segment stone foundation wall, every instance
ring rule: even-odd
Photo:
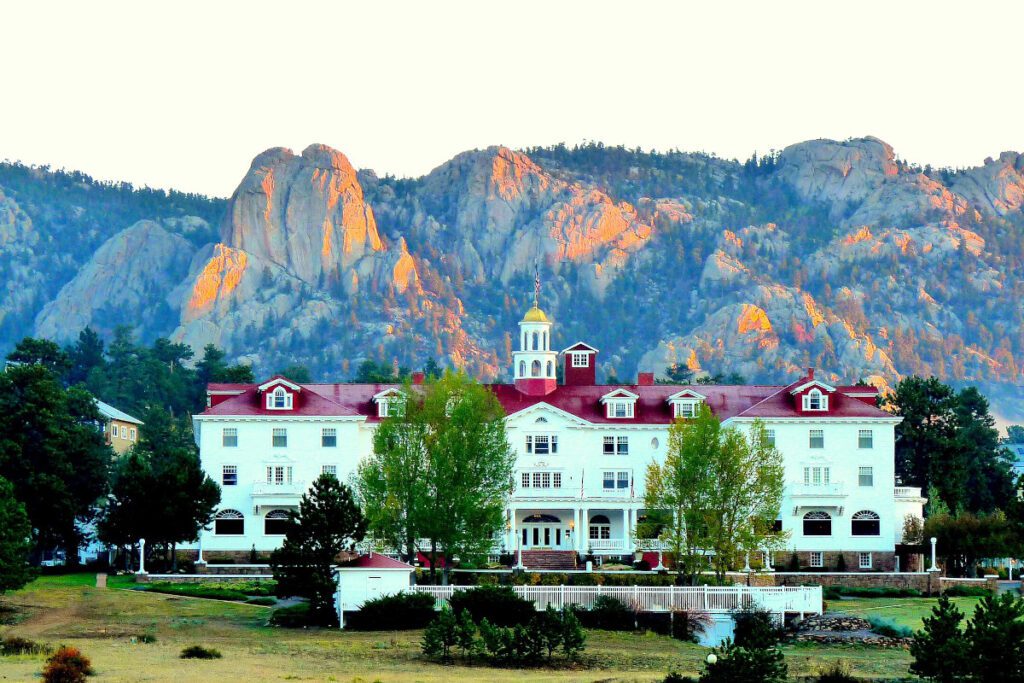
[[[774,565],[775,569],[782,572],[791,571],[828,573],[836,571],[849,572],[895,572],[896,556],[894,552],[872,552],[872,569],[859,569],[859,551],[823,551],[823,567],[811,567],[811,552],[795,552],[800,569],[791,570],[791,559],[794,553],[776,553]],[[839,557],[842,556],[846,566],[839,570]],[[902,567],[902,571],[909,571],[908,567]]]
[[[252,565],[240,564],[196,564],[196,573],[211,576],[215,576],[221,574],[241,574],[257,576],[268,576],[272,574],[270,566],[265,564]]]
[[[771,586],[796,586],[809,585],[832,586],[830,585],[864,588],[888,588],[917,590],[924,594],[931,594],[939,590],[937,578],[927,573],[884,573],[864,571],[860,572],[773,572],[745,574],[741,573],[728,573],[727,578],[731,581],[760,587]]]

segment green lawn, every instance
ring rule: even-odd
[[[24,589],[0,598],[0,603],[17,610],[15,623],[0,627],[0,636],[17,635],[52,645],[73,644],[92,658],[97,674],[91,681],[274,681],[281,680],[395,682],[485,681],[492,683],[519,681],[586,681],[655,683],[673,666],[696,675],[707,650],[660,636],[590,631],[584,662],[571,668],[526,670],[495,669],[482,666],[444,666],[423,660],[419,652],[420,632],[359,633],[317,629],[293,630],[266,627],[269,608],[128,590],[133,585],[131,577],[110,577],[107,589],[96,589],[94,575],[42,577]],[[857,676],[871,680],[905,677],[910,660],[907,652],[851,646],[800,645],[783,648],[793,676],[814,673],[821,665],[838,659],[848,662]],[[868,609],[897,622],[916,627],[935,601],[927,599],[871,599],[837,601],[829,606],[853,614]],[[44,657],[38,656],[0,658],[0,679],[16,681],[37,681]],[[178,660],[179,650],[194,643],[216,648],[225,655],[220,661]],[[157,637],[155,644],[132,643],[132,638],[146,633]],[[958,599],[962,608],[969,608],[977,598]]]
[[[936,602],[936,598],[852,598],[828,601],[828,612],[842,613],[865,618],[876,616],[890,620],[897,625],[919,630],[923,625],[922,619],[930,614],[932,608]],[[968,617],[972,616],[975,605],[982,599],[977,597],[959,597],[950,599]]]

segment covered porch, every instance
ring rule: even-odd
[[[509,510],[504,541],[507,552],[538,550],[573,551],[585,555],[601,555],[614,556],[627,555],[639,550],[652,550],[651,541],[638,542],[635,537],[640,510],[636,508],[614,508],[597,506],[534,507],[514,507]]]

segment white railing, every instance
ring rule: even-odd
[[[588,539],[588,543],[591,550],[595,551],[625,550],[627,544],[625,539]]]
[[[660,539],[636,539],[635,544],[636,550],[643,551],[663,551],[669,549],[667,544]]]
[[[917,498],[922,497],[922,489],[919,487],[895,487],[894,492],[894,496],[897,498]]]
[[[263,481],[258,481],[253,483],[252,488],[252,496],[300,496],[307,491],[307,486],[305,482],[297,482],[277,484]]]
[[[800,587],[751,587],[743,586],[713,587],[709,586],[679,587],[622,586],[618,587],[594,586],[514,586],[514,590],[520,597],[534,602],[539,611],[551,605],[558,609],[570,604],[589,608],[599,596],[613,597],[642,612],[674,611],[682,610],[715,613],[728,613],[733,610],[753,606],[761,607],[775,613],[822,614],[822,590],[820,586]],[[431,586],[417,585],[409,589],[414,592],[430,595],[435,598],[435,608],[440,609],[456,590],[474,590],[470,588],[451,586]]]
[[[791,484],[789,488],[789,495],[792,497],[844,497],[847,495],[843,484],[838,482],[834,482],[826,484],[811,484],[800,482]]]

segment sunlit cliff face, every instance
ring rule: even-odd
[[[209,310],[217,299],[229,297],[239,285],[248,265],[248,256],[245,252],[232,249],[219,243],[215,248],[214,254],[196,278],[189,297],[185,317],[192,321]]]

